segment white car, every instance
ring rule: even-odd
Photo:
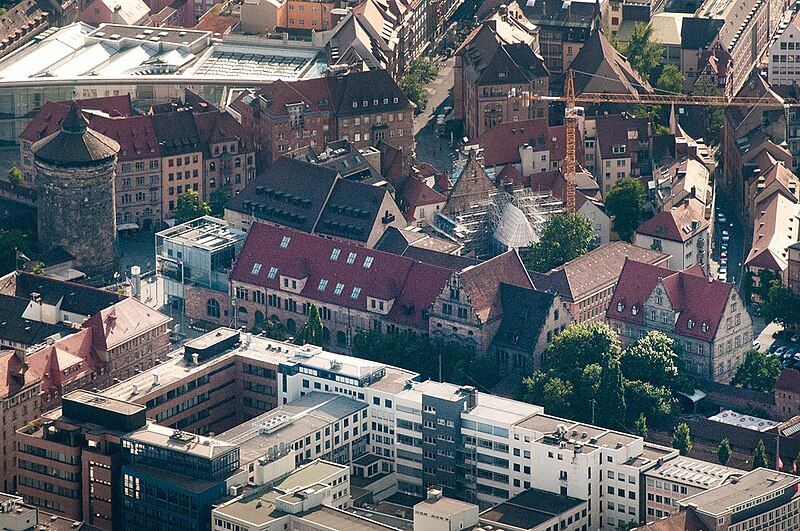
[[[728,242],[730,240],[730,236],[726,233],[725,232],[722,236],[722,241],[724,242]]]

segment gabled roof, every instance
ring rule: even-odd
[[[48,338],[65,336],[74,332],[72,328],[56,324],[50,324],[26,318],[23,315],[31,300],[11,295],[0,294],[0,338],[6,342],[17,343],[29,346],[43,342]]]
[[[13,396],[25,387],[32,385],[39,379],[39,375],[33,371],[27,370],[19,356],[15,354],[13,350],[2,350],[0,353],[0,400]]]
[[[98,0],[103,3],[112,14],[116,14],[120,19],[118,22],[123,24],[134,25],[138,24],[144,21],[150,13],[150,9],[146,3],[141,0]]]
[[[552,294],[518,286],[500,283],[500,297],[503,310],[503,316],[502,321],[492,341],[495,346],[506,347],[532,352],[535,350],[539,338],[550,311],[556,299]]]
[[[685,200],[667,210],[660,211],[651,218],[643,223],[637,228],[636,233],[660,239],[683,243],[709,228],[710,222],[704,216],[704,205],[696,198],[686,198]]]
[[[339,117],[346,116],[398,111],[408,109],[413,106],[396,83],[385,69],[353,72],[343,76],[325,77],[333,108]]]
[[[77,104],[73,102],[63,121],[59,130],[34,143],[31,148],[36,158],[45,162],[61,166],[72,167],[99,163],[113,159],[120,150],[120,145],[114,140],[88,127],[88,122]]]
[[[483,324],[502,315],[502,302],[500,296],[500,284],[505,283],[526,288],[534,287],[520,258],[516,251],[508,251],[491,259],[474,266],[465,269],[459,273],[462,283],[476,315]]]
[[[652,87],[633,68],[626,58],[607,39],[599,28],[593,30],[571,64],[570,69],[574,71],[575,94],[588,93],[622,93],[636,95],[643,93],[653,93]]]
[[[2,293],[30,300],[32,293],[39,293],[44,304],[55,305],[60,304],[61,310],[84,316],[90,316],[120,301],[122,298],[116,293],[74,283],[62,281],[26,272],[19,271],[3,278],[9,281],[0,287]]]
[[[598,147],[602,159],[627,158],[639,151],[641,144],[647,145],[648,133],[648,124],[646,118],[638,118],[625,114],[617,114],[613,115],[596,116],[596,126]],[[623,145],[625,149],[623,153],[615,153],[615,148]]]
[[[442,210],[446,213],[456,213],[461,212],[474,205],[481,204],[488,204],[491,200],[491,195],[498,190],[495,185],[488,176],[478,160],[475,152],[471,151],[468,159],[463,169],[455,183],[449,191],[446,204]]]
[[[498,45],[492,57],[482,70],[475,82],[478,86],[500,84],[521,84],[533,82],[536,78],[549,76],[542,57],[536,54],[527,44],[520,43]]]
[[[687,50],[704,50],[708,48],[717,36],[725,21],[721,19],[698,17],[687,17],[683,19],[681,30],[681,48]]]
[[[455,272],[480,263],[478,260],[454,254],[461,246],[448,240],[436,238],[420,232],[399,229],[395,227],[388,227],[375,246],[376,250],[387,252],[407,257],[417,261],[445,268]]]
[[[211,156],[210,147],[211,145],[228,141],[235,141],[240,144],[240,151],[253,151],[251,136],[242,125],[231,115],[227,112],[214,109],[206,112],[198,112],[194,113],[194,121],[205,152],[205,156]]]
[[[438,192],[416,178],[411,177],[406,180],[405,185],[402,190],[402,202],[405,207],[412,210],[422,206],[438,204],[446,202],[446,198],[442,193]]]
[[[21,139],[30,142],[34,142],[59,130],[62,122],[69,110],[72,102],[68,101],[55,102],[47,101],[31,120],[20,135]],[[132,116],[133,112],[130,95],[114,96],[76,100],[78,107],[84,111],[84,115],[89,119],[95,114],[104,114],[110,117],[123,117]]]
[[[550,129],[547,118],[525,120],[517,122],[502,122],[489,129],[475,139],[474,143],[479,145],[484,149],[483,157],[485,166],[494,166],[511,163],[519,163],[521,159],[519,148],[525,144],[533,145],[534,151],[542,151],[548,149],[550,134]]]
[[[690,509],[685,509],[665,518],[650,523],[638,528],[643,531],[710,531],[710,528],[704,524],[702,520],[696,515],[694,511]]]
[[[382,217],[384,213],[380,210],[384,200],[390,194],[386,188],[369,185],[344,179],[336,179],[327,201],[320,215],[314,231],[318,233],[363,242],[368,240],[376,221]]]
[[[780,272],[788,268],[788,253],[787,248],[798,241],[798,217],[800,213],[800,207],[795,199],[790,199],[784,194],[777,191],[757,204],[753,229],[752,246],[745,262],[746,267],[766,269]]]
[[[300,296],[324,304],[332,304],[361,311],[369,311],[368,297],[393,302],[387,316],[389,321],[419,330],[427,330],[427,311],[441,292],[450,276],[451,270],[418,262],[398,255],[367,249],[350,243],[332,240],[286,228],[256,222],[252,226],[231,274],[231,280],[277,290],[281,288],[280,281],[281,276],[307,280]],[[272,267],[277,268],[274,278],[268,278]],[[280,244],[288,238],[286,246]]]
[[[134,298],[127,298],[95,314],[84,323],[83,328],[93,328],[93,344],[101,350],[108,351],[124,343],[137,336],[155,328],[169,323],[171,318],[151,308]]]
[[[313,232],[338,175],[335,171],[288,157],[282,157],[265,169],[237,195],[232,198],[227,208],[234,211],[255,215],[257,219],[279,224],[307,232]]]
[[[679,314],[673,329],[674,333],[710,342],[716,334],[733,288],[732,284],[706,278],[698,267],[676,272],[665,268],[631,260],[626,260],[616,288],[606,314],[607,318],[643,325],[645,317],[644,304],[659,283],[663,286],[671,307]]]
[[[162,156],[173,156],[202,151],[202,147],[200,137],[194,119],[193,113],[188,110],[152,114],[153,125],[162,151]]]
[[[627,259],[654,264],[667,264],[669,255],[649,249],[643,249],[622,241],[616,241],[604,244],[581,256],[547,273],[541,274],[534,274],[532,279],[537,289],[553,291],[559,294],[564,301],[575,302],[582,300],[586,296],[617,282]]]

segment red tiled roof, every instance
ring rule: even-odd
[[[534,288],[532,283],[518,254],[514,251],[508,251],[498,256],[474,266],[465,269],[459,273],[466,291],[477,317],[484,323],[502,314],[502,306],[500,298],[500,284],[503,283],[528,288]]]
[[[782,390],[800,394],[800,370],[790,368],[786,368],[781,371],[781,374],[775,385],[775,390]]]
[[[666,518],[652,522],[637,529],[644,531],[709,531],[709,529],[695,513],[688,510],[683,510]]]
[[[627,115],[617,114],[618,115],[599,116],[595,118],[598,145],[602,159],[632,158],[639,151],[640,141],[646,143],[647,137],[647,120],[643,118],[635,118]],[[626,146],[625,152],[621,154],[614,153],[614,146]]]
[[[522,188],[528,185],[528,180],[526,180],[519,169],[513,164],[506,164],[497,176],[497,181],[505,185],[509,185],[516,189],[518,188]]]
[[[83,324],[84,328],[93,328],[93,343],[99,350],[110,350],[131,339],[156,327],[169,323],[171,318],[153,309],[133,298],[127,298],[93,315]]]
[[[60,129],[61,121],[66,117],[72,101],[53,102],[49,100],[37,113],[20,135],[21,139],[34,142]],[[79,107],[83,110],[97,110],[110,116],[121,117],[133,116],[133,111],[129,94],[121,96],[114,96],[76,100]],[[91,117],[86,115],[87,119]]]
[[[309,234],[290,229],[256,222],[252,226],[231,275],[233,281],[277,290],[281,289],[280,276],[286,276],[295,279],[307,279],[301,295],[322,304],[330,304],[368,312],[367,297],[394,302],[387,316],[390,321],[419,330],[427,330],[427,318],[424,314],[441,292],[450,276],[450,270],[418,262],[407,258]],[[272,267],[278,268],[274,279],[267,278]],[[289,244],[283,249],[280,244],[284,238],[289,238]],[[338,259],[332,260],[334,249],[339,249]],[[352,265],[347,263],[350,253],[355,254]],[[365,266],[367,256],[372,258],[369,268]],[[341,292],[336,294],[337,283],[342,285]],[[319,289],[321,280],[325,280],[324,289]],[[354,299],[354,288],[359,288]],[[254,269],[255,264],[262,265]]]
[[[678,242],[685,242],[708,228],[709,224],[703,213],[703,205],[698,199],[688,198],[687,200],[667,210],[660,211],[653,217],[643,223],[637,228],[636,232],[643,235]]]
[[[308,106],[305,112],[332,111],[333,107],[331,103],[327,84],[325,78],[313,78],[315,79],[300,80],[289,83],[282,80],[278,80],[266,86],[259,94],[269,102],[266,112],[274,116],[282,116],[287,114],[286,105],[300,103],[304,103]]]
[[[5,350],[0,352],[0,399],[4,399],[15,394],[25,387],[34,383],[38,378],[38,374],[30,370],[25,370],[23,363],[17,355],[11,350]]]
[[[607,317],[641,325],[645,319],[643,305],[660,281],[663,286],[668,300],[673,309],[678,312],[678,318],[673,329],[675,333],[696,338],[707,342],[714,338],[732,291],[732,285],[721,281],[711,281],[700,275],[696,269],[675,272],[665,268],[631,260],[626,261],[607,312]]]
[[[420,206],[442,203],[446,202],[446,197],[442,194],[431,188],[414,177],[410,177],[406,181],[402,194],[402,201],[405,207],[412,210]]]
[[[92,346],[92,331],[88,329],[84,329],[70,335],[51,345],[34,352],[28,356],[29,370],[40,377],[42,381],[42,394],[46,394],[55,389],[61,389],[65,385],[97,370],[102,363],[94,356]],[[63,370],[81,364],[80,368],[65,375]]]
[[[496,125],[477,138],[474,143],[479,144],[484,150],[483,156],[485,165],[490,166],[520,162],[519,147],[532,141],[536,142],[540,138],[545,139],[549,136],[548,129],[548,122],[545,118],[514,122],[505,122]]]

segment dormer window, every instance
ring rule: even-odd
[[[334,261],[338,260],[339,256],[340,256],[341,250],[337,248],[334,248],[332,251],[330,258],[330,259]]]
[[[687,325],[689,330],[691,330],[694,328],[695,324],[694,320],[690,319],[689,318]]]
[[[329,281],[325,279],[321,279],[318,285],[318,291],[323,292],[324,292],[327,286],[328,282]]]
[[[612,146],[612,153],[615,154],[619,155],[620,154],[624,154],[626,150],[626,146],[624,145],[616,145]]]
[[[702,323],[701,328],[702,332],[708,332],[709,328],[708,324],[706,323]]]
[[[350,252],[348,255],[347,260],[347,264],[353,264],[355,261],[357,255],[355,254],[357,253]]]
[[[638,315],[638,309],[636,305],[634,305],[633,307],[632,305],[631,311],[632,315]]]
[[[622,302],[618,302],[617,307],[617,312],[623,312],[624,310],[624,305]]]

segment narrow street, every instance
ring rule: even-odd
[[[414,132],[416,140],[416,155],[419,160],[430,163],[441,171],[450,172],[452,168],[453,150],[450,144],[450,137],[442,138],[436,130],[437,116],[445,113],[444,108],[453,106],[452,90],[453,84],[453,68],[455,59],[451,57],[444,60],[440,67],[436,78],[425,87],[428,93],[428,104],[425,110],[414,118]]]

